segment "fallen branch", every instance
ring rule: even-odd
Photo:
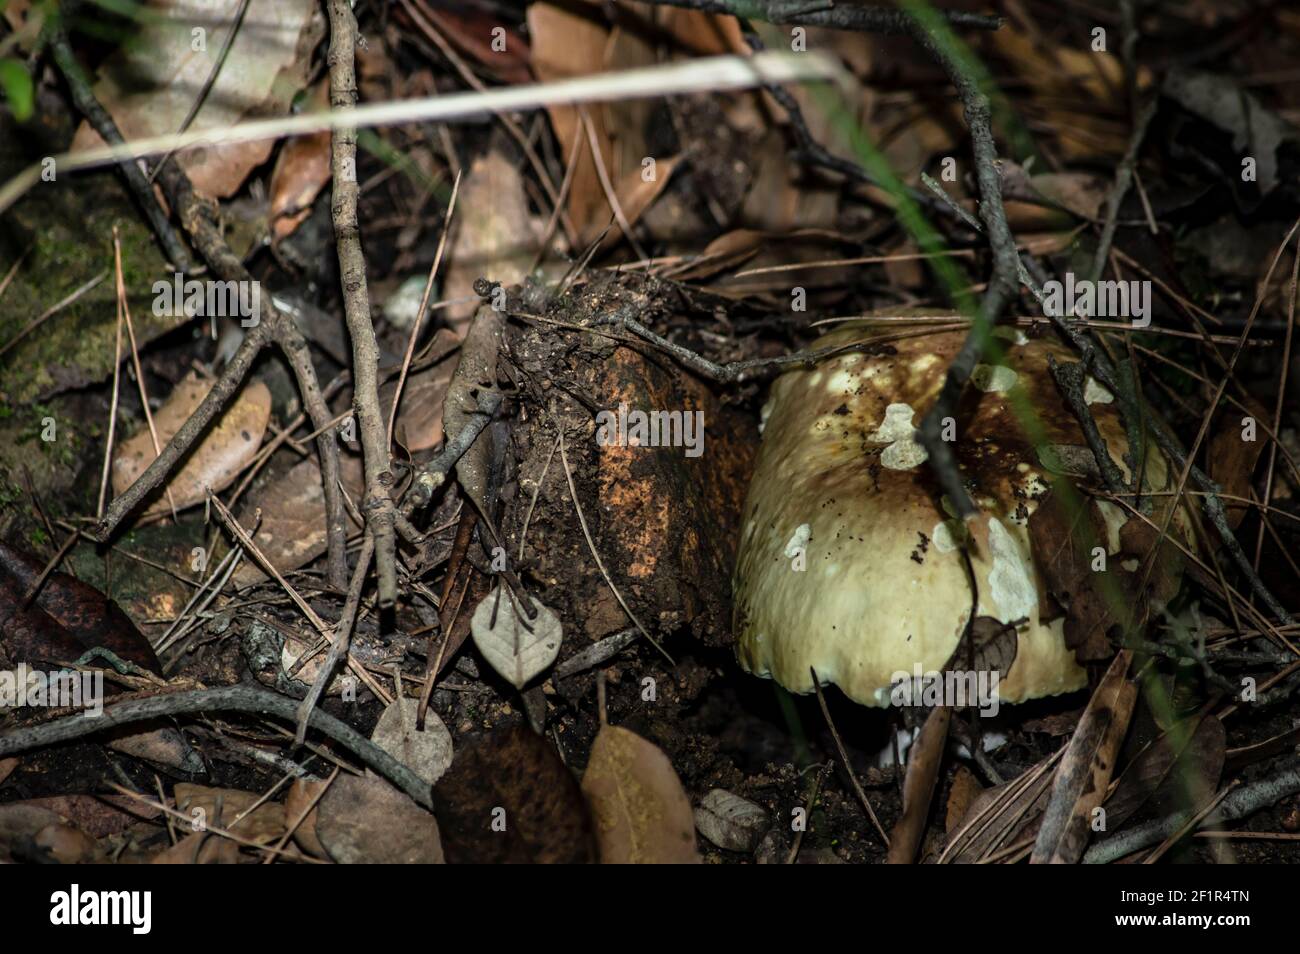
[[[0,736],[0,757],[11,755],[76,739],[107,729],[163,717],[222,711],[231,711],[273,716],[291,722],[296,719],[298,702],[260,687],[242,685],[220,688],[190,690],[121,702],[105,707],[100,718],[88,718],[79,712],[41,725],[12,730]],[[424,808],[432,810],[431,786],[411,769],[343,722],[323,712],[316,711],[310,714],[309,725],[341,745],[367,766],[394,784]]]
[[[1241,786],[1224,798],[1217,809],[1202,819],[1189,832],[1243,818],[1300,791],[1300,759],[1291,759],[1281,771],[1271,777]],[[1185,811],[1140,825],[1109,838],[1089,848],[1081,860],[1086,864],[1107,864],[1118,860],[1144,848],[1163,841],[1188,824],[1195,814],[1193,810]]]
[[[361,246],[357,210],[359,195],[356,164],[356,126],[340,126],[333,131],[331,151],[332,210],[346,322],[352,344],[354,406],[363,452],[365,490],[362,506],[366,527],[373,537],[378,587],[378,604],[382,609],[395,605],[397,593],[394,511],[391,492],[393,481],[387,437],[378,398],[378,347],[371,315],[364,255]],[[328,56],[331,108],[342,112],[355,109],[357,98],[354,49],[357,41],[357,24],[348,0],[329,0],[330,40]]]

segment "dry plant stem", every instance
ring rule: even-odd
[[[161,717],[213,712],[232,711],[272,716],[291,722],[296,718],[298,701],[257,686],[240,686],[191,690],[125,701],[106,706],[100,718],[88,719],[79,713],[36,726],[13,730],[0,736],[0,757],[48,746],[119,726]],[[310,715],[310,726],[341,745],[367,766],[393,783],[423,807],[432,810],[429,784],[408,767],[344,723],[325,713],[317,711]]]
[[[871,822],[886,848],[890,846],[890,841],[855,773],[839,734],[833,722],[821,688],[821,684],[815,669],[811,669],[812,679],[819,705],[830,732],[838,754],[848,776],[855,794],[866,811]]]
[[[356,174],[356,127],[340,127],[332,133],[332,211],[346,319],[352,344],[355,410],[363,452],[366,489],[362,506],[368,530],[373,534],[378,582],[378,604],[383,609],[396,603],[396,541],[390,488],[393,481],[378,394],[378,349],[370,310],[364,257],[361,246],[357,210],[359,192]],[[330,40],[328,55],[331,107],[336,110],[354,110],[357,99],[354,47],[357,41],[357,26],[348,0],[329,0]]]
[[[1086,372],[1081,362],[1062,364],[1049,354],[1048,364],[1050,372],[1060,392],[1080,423],[1086,441],[1099,467],[1104,484],[1112,494],[1124,494],[1127,489],[1122,473],[1108,452],[1107,446],[1088,407],[1085,395]]]
[[[1217,809],[1200,820],[1194,828],[1217,826],[1226,821],[1241,819],[1300,791],[1300,759],[1290,758],[1278,772],[1267,778],[1240,786],[1223,798]],[[1196,813],[1190,810],[1185,811],[1134,827],[1092,846],[1084,855],[1082,861],[1086,864],[1106,864],[1127,856],[1151,845],[1161,842],[1187,825]]]
[[[391,448],[396,419],[403,389],[427,308],[434,283],[445,249],[447,239],[454,214],[461,178],[457,172],[435,255],[424,287],[419,308],[408,338],[408,342],[394,395],[386,432],[386,446]]]
[[[907,16],[907,31],[945,71],[963,103],[965,120],[970,131],[980,197],[980,213],[993,254],[993,272],[967,338],[948,369],[940,395],[921,423],[917,438],[928,453],[930,464],[942,489],[964,521],[979,513],[963,484],[952,447],[942,439],[943,418],[955,417],[958,401],[1005,306],[1015,297],[1021,265],[1014,238],[1008,225],[1002,201],[997,151],[992,135],[989,98],[919,21]]]
[[[65,3],[60,11],[50,18],[51,27],[46,34],[55,64],[67,80],[74,104],[108,145],[121,145],[124,140],[115,122],[94,96],[89,82],[69,44],[63,24],[73,15],[77,4]],[[159,205],[150,183],[137,163],[124,159],[119,166],[135,198],[148,220],[164,253],[175,268],[185,273],[193,268],[188,253]]]
[[[901,34],[908,32],[910,19],[904,11],[885,6],[869,7],[844,4],[837,5],[828,0],[819,3],[812,0],[653,0],[657,3],[715,14],[726,14],[783,25],[805,25],[874,33]],[[1003,21],[1000,17],[960,11],[937,11],[951,26],[993,30],[998,29]]]
[[[1117,229],[1119,208],[1132,182],[1138,154],[1159,101],[1159,97],[1152,97],[1141,109],[1135,120],[1134,128],[1125,154],[1115,173],[1114,183],[1107,199],[1106,217],[1088,278],[1095,283],[1100,279]]]
[[[447,475],[487,426],[503,400],[501,392],[484,390],[479,393],[478,406],[471,419],[456,437],[449,440],[435,457],[420,467],[410,485],[402,503],[401,512],[407,516],[428,504],[434,494],[445,482]]]
[[[306,697],[300,704],[295,739],[295,747],[303,744],[310,717],[341,659],[347,654],[365,580],[374,552],[373,536],[368,533],[362,545],[342,613],[336,625],[328,654]]]
[[[315,439],[320,460],[327,526],[327,581],[334,590],[342,592],[347,580],[346,553],[347,524],[342,503],[339,454],[332,414],[319,385],[306,341],[291,321],[281,318],[281,326],[287,330],[278,337],[278,343],[296,377],[306,411],[317,431]]]

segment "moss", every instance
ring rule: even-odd
[[[65,182],[41,184],[3,219],[5,241],[0,247],[0,274],[5,273],[19,257],[25,255],[0,308],[0,342],[12,341],[30,322],[102,272],[105,278],[81,297],[45,320],[0,359],[0,398],[0,403],[19,405],[63,390],[100,382],[111,376],[116,350],[116,309],[113,232],[116,225],[122,250],[123,276],[136,339],[139,347],[183,322],[183,318],[153,315],[152,284],[170,273],[148,228],[111,173],[77,180],[75,189]]]

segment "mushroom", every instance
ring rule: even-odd
[[[1086,683],[1085,672],[1066,643],[1061,608],[1047,596],[1030,547],[1029,522],[1064,459],[1096,468],[1077,418],[1059,393],[1047,360],[1074,361],[1066,347],[1005,327],[995,331],[1005,355],[1000,364],[977,365],[953,428],[953,449],[979,513],[963,525],[948,511],[914,430],[933,404],[966,333],[891,322],[888,336],[876,325],[854,321],[820,339],[818,349],[863,344],[863,348],[779,377],[762,412],[763,436],[745,505],[734,583],[737,655],[744,669],[801,693],[813,690],[813,674],[865,706],[888,706],[898,674],[941,672],[953,655],[972,612],[972,592],[958,541],[967,533],[978,594],[977,616],[1018,625],[1015,659],[995,689],[1000,702],[1015,702],[1077,690]],[[1089,377],[1085,397],[1119,472],[1130,481],[1125,427],[1113,396]],[[1149,445],[1142,471],[1147,490],[1164,490],[1173,480],[1166,459]],[[1128,512],[1110,502],[1100,502],[1108,553],[1118,553],[1118,532]],[[1032,406],[1045,432],[1043,460],[1013,407],[1020,398]],[[1176,511],[1172,535],[1190,541],[1190,522],[1185,509]]]

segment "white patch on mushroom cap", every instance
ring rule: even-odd
[[[1016,541],[996,517],[990,517],[988,523],[990,554],[993,566],[989,573],[990,594],[997,607],[997,618],[1000,622],[1009,623],[1021,618],[1031,618],[1038,604],[1038,594],[1027,563]]]
[[[911,438],[915,429],[912,423],[915,413],[909,404],[903,403],[894,403],[887,406],[884,420],[869,437],[870,441],[882,443],[891,443],[900,439]]]
[[[950,524],[954,521],[943,521],[935,525],[931,533],[931,540],[938,552],[943,553],[954,552],[957,548],[957,544],[952,532]]]
[[[893,470],[909,470],[928,460],[928,452],[914,440],[915,429],[913,425],[914,412],[910,405],[903,403],[894,403],[887,407],[884,420],[868,439],[874,442],[891,444],[881,454],[881,465]]]
[[[1090,405],[1094,403],[1109,404],[1114,401],[1114,395],[1106,388],[1095,380],[1092,376],[1088,376],[1085,383],[1084,395],[1085,403]]]
[[[1000,365],[979,364],[973,369],[970,380],[979,389],[986,392],[1005,392],[1014,387],[1018,379],[1017,373],[1010,368]]]
[[[883,466],[892,470],[909,470],[925,462],[928,458],[928,452],[919,444],[910,438],[898,440],[883,451],[880,459]]]
[[[805,549],[811,535],[811,528],[809,524],[805,523],[797,527],[786,546],[784,552],[785,557],[793,559],[799,555],[799,553]]]

